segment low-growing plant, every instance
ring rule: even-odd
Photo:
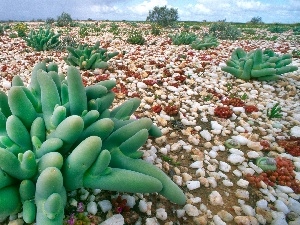
[[[182,191],[164,172],[154,165],[140,159],[144,153],[138,149],[147,142],[148,136],[158,137],[163,134],[150,118],[129,119],[139,106],[142,100],[136,98],[129,99],[117,107],[110,109],[116,95],[111,91],[116,85],[116,81],[110,80],[100,82],[91,86],[85,87],[79,70],[72,66],[68,68],[66,77],[58,74],[58,66],[54,63],[49,64],[39,63],[33,69],[29,87],[26,87],[19,76],[15,75],[8,93],[0,92],[1,121],[0,126],[0,220],[4,221],[8,216],[22,212],[24,223],[34,223],[38,225],[51,224],[55,225],[63,224],[64,214],[68,196],[67,191],[85,188],[134,193],[158,193],[173,202],[182,205],[186,203],[186,197]]]
[[[70,14],[69,14],[65,12],[63,12],[59,17],[58,15],[57,22],[57,26],[61,27],[70,26],[73,21]]]
[[[218,42],[217,38],[212,35],[203,35],[205,36],[201,39],[197,38],[196,40],[191,43],[191,47],[196,50],[202,50],[214,47],[217,47],[219,43]]]
[[[135,44],[142,45],[144,44],[146,40],[145,39],[143,36],[142,32],[138,30],[132,30],[129,34],[128,39],[127,37],[127,42],[131,44]]]
[[[271,26],[267,29],[267,30],[271,32],[272,33],[282,33],[287,31],[289,29],[283,26],[278,25],[280,24],[276,24]]]
[[[283,54],[282,56],[275,54],[273,50],[269,49],[261,50],[263,49],[257,49],[252,51],[248,53],[241,48],[236,48],[233,52],[230,59],[226,61],[227,66],[220,68],[224,71],[230,73],[236,77],[240,79],[246,80],[255,79],[261,81],[271,81],[278,80],[282,74],[298,70],[298,66],[289,66],[292,62],[292,54]]]
[[[197,35],[193,33],[187,32],[181,32],[181,33],[173,35],[170,36],[171,39],[173,44],[176,45],[189,45],[197,39]]]
[[[49,28],[45,29],[41,27],[40,27],[38,31],[34,30],[31,30],[28,36],[23,38],[27,43],[27,45],[33,48],[37,51],[47,51],[53,49],[55,49],[60,43],[60,42],[59,38],[60,34],[56,34]]]
[[[50,25],[54,24],[55,20],[54,18],[50,18],[50,17],[45,20],[46,25]]]
[[[69,52],[68,56],[64,58],[65,62],[69,65],[75,66],[79,66],[80,69],[86,70],[93,69],[97,68],[104,69],[108,68],[108,64],[107,61],[120,53],[117,52],[107,53],[107,49],[103,48],[100,48],[100,41],[96,42],[94,46],[88,46],[87,44],[81,45],[80,45],[76,48],[69,46],[66,48]]]
[[[89,35],[89,27],[86,25],[81,25],[78,32],[79,36],[79,37],[83,38]]]
[[[151,24],[151,34],[157,36],[161,34],[161,31],[160,26],[159,26],[155,24]]]
[[[280,108],[279,103],[276,103],[271,109],[267,109],[267,115],[269,119],[276,118],[282,118],[282,116],[283,116],[281,112],[282,112],[281,107]]]
[[[20,22],[16,24],[16,26],[15,24],[13,28],[17,33],[18,37],[25,37],[26,35],[27,30],[28,32],[28,26],[27,24],[23,22]]]
[[[234,40],[238,39],[241,35],[241,31],[238,28],[231,24],[224,21],[218,21],[220,22],[212,23],[209,28],[209,33],[210,33],[214,36],[220,39],[225,40],[229,39],[230,40]]]
[[[114,22],[110,24],[110,27],[109,32],[110,32],[115,35],[118,35],[120,33],[119,26],[119,25]]]

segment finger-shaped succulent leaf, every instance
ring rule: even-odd
[[[66,108],[63,106],[56,106],[54,110],[53,115],[50,117],[50,121],[53,127],[57,127],[66,117],[67,116],[66,113]]]
[[[142,129],[146,129],[149,130],[152,124],[152,120],[148,118],[143,118],[138,120],[137,120],[122,127],[110,134],[110,135],[103,143],[103,149],[107,149],[109,150],[115,147],[117,147],[119,146],[128,139],[134,135],[139,131]]]
[[[52,167],[48,167],[41,173],[37,180],[35,197],[37,208],[37,212],[36,223],[45,225],[62,224],[64,215],[64,208],[66,204],[66,193],[65,189],[63,185],[63,177],[59,169]]]
[[[115,93],[111,91],[107,93],[107,94],[100,98],[97,98],[96,101],[98,106],[98,110],[100,114],[111,106],[113,102],[115,97]]]
[[[65,160],[62,171],[63,171],[64,180],[64,184],[67,190],[74,190],[78,188],[83,187],[83,176],[85,172],[89,169],[96,159],[99,154],[101,150],[102,142],[100,138],[95,136],[90,136],[80,143]],[[76,179],[73,178],[76,177]]]
[[[31,77],[31,82],[29,88],[35,92],[37,94],[35,95],[39,97],[41,96],[41,92],[40,85],[37,78],[38,72],[40,70],[47,71],[46,63],[45,62],[41,62],[37,64],[36,64],[34,68],[33,69]]]
[[[23,122],[27,129],[29,129],[33,121],[37,116],[37,114],[34,107],[31,102],[27,97],[22,87],[16,86],[15,87],[11,87],[11,88],[8,93],[8,103],[11,111],[13,115],[17,116]]]
[[[38,172],[37,176],[39,176],[43,170],[44,170],[49,167],[55,167],[59,169],[61,169],[63,165],[64,161],[63,157],[60,153],[56,152],[51,152],[44,155],[39,159],[38,164]]]
[[[0,190],[0,222],[8,216],[11,215],[18,213],[21,208],[21,201],[20,199],[18,187],[14,185],[10,186],[8,186],[1,189]]]
[[[152,125],[148,132],[149,132],[149,135],[153,137],[158,137],[162,136],[162,133],[160,129],[154,124],[152,124]]]
[[[60,98],[56,85],[50,76],[45,71],[39,70],[37,76],[38,81],[41,89],[41,102],[42,106],[43,116],[47,130],[51,130],[55,128],[51,123],[51,117],[55,108],[56,105],[61,105]]]
[[[40,148],[37,148],[36,151],[36,157],[39,158],[46,154],[51,152],[55,152],[59,151],[62,147],[64,143],[60,138],[50,138],[41,144]]]
[[[101,81],[96,84],[97,85],[101,85],[107,88],[108,92],[109,91],[115,87],[116,85],[116,81],[114,80],[103,80],[105,81]]]
[[[10,139],[24,150],[32,149],[31,140],[30,134],[29,133],[27,129],[23,123],[17,116],[13,115],[12,115],[8,117],[6,123],[7,134]]]
[[[114,168],[120,168],[124,169],[138,172],[147,175],[151,176],[157,179],[162,183],[163,187],[163,188],[159,193],[171,201],[180,205],[185,204],[186,200],[186,198],[183,192],[166,174],[157,167],[143,160],[139,159],[133,159],[124,155],[118,148],[116,148],[111,151],[111,161],[110,166]]]
[[[127,155],[127,156],[132,153],[136,152],[147,140],[149,135],[148,134],[148,130],[146,129],[142,129],[122,143],[119,147],[123,154]]]
[[[15,184],[17,181],[18,180],[9,175],[1,169],[0,170],[0,190],[4,187],[6,187],[10,185]]]
[[[44,119],[40,117],[37,117],[33,122],[31,126],[30,133],[31,138],[34,137],[36,137],[41,143],[45,141],[46,139],[46,129],[44,121]]]
[[[22,212],[23,219],[25,223],[31,223],[35,222],[36,216],[36,211],[37,211],[35,202],[33,201],[35,200],[26,200],[23,204],[23,214]]]
[[[8,103],[8,98],[6,94],[2,91],[0,91],[0,109],[1,111],[5,117],[9,117],[12,113]]]
[[[107,88],[101,85],[91,85],[93,86],[89,86],[85,87],[87,97],[88,101],[92,99],[96,99],[101,97],[105,95],[108,91]]]
[[[64,154],[68,152],[70,148],[76,141],[81,134],[82,130],[83,132],[84,124],[83,120],[81,117],[74,115],[68,117],[60,123],[57,127],[52,133],[48,135],[48,138],[57,138],[61,139],[64,143],[63,147],[61,148],[61,152]]]
[[[92,124],[98,119],[100,114],[99,113],[97,110],[92,110],[88,111],[84,116],[82,116],[84,123],[84,127],[86,128]]]
[[[68,69],[67,73],[68,89],[68,94],[70,105],[70,110],[72,115],[81,115],[84,110],[87,110],[87,98],[85,90],[79,70],[72,66],[71,65]]]
[[[96,176],[105,174],[110,173],[111,169],[110,171],[111,168],[108,168],[109,162],[110,164],[111,157],[110,152],[107,150],[102,150],[96,160],[92,165],[86,172],[86,174],[89,174],[89,176]]]
[[[12,80],[12,86],[24,86],[24,84],[21,78],[19,77],[21,76],[16,75],[18,76],[14,76]]]
[[[157,179],[151,176],[146,175],[141,173],[129,170],[114,168],[112,168],[111,172],[106,175],[101,175],[101,174],[93,176],[87,173],[84,177],[84,186],[94,189],[100,189],[114,191],[122,192],[137,193],[149,193],[158,192],[162,190],[162,183]]]
[[[131,116],[133,112],[135,112],[138,107],[139,106],[141,101],[137,98],[133,98],[126,101],[112,110],[111,113],[111,117],[113,117],[121,120],[126,119],[127,119]]]
[[[22,203],[23,202],[27,200],[31,200],[34,199],[36,187],[35,188],[35,183],[32,182],[34,181],[28,180],[23,180],[20,184],[19,191]]]

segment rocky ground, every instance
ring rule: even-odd
[[[82,71],[82,77],[86,85],[105,79],[115,79],[117,82],[115,106],[119,104],[130,97],[139,97],[143,100],[135,116],[151,118],[162,130],[163,136],[156,139],[149,139],[143,148],[145,160],[156,165],[166,172],[182,189],[187,197],[186,205],[176,205],[156,194],[144,195],[140,194],[114,193],[98,190],[79,190],[69,194],[69,200],[66,212],[66,223],[71,224],[74,217],[83,221],[88,218],[94,224],[201,224],[288,224],[293,225],[300,224],[300,171],[300,106],[299,102],[300,70],[283,75],[279,81],[274,82],[242,81],[220,70],[235,48],[241,47],[247,51],[258,48],[270,48],[280,54],[289,53],[300,47],[299,37],[289,38],[292,34],[288,32],[284,33],[275,41],[241,39],[236,41],[221,41],[217,48],[205,50],[193,50],[190,46],[184,45],[176,46],[172,44],[167,32],[159,36],[145,35],[146,45],[128,45],[125,36],[115,37],[109,32],[104,32],[100,35],[91,35],[77,39],[84,43],[93,44],[97,41],[110,52],[115,51],[122,53],[109,61],[109,70]],[[8,34],[0,36],[0,51],[1,89],[5,91],[10,88],[10,81],[14,75],[20,75],[25,83],[29,82],[31,70],[37,62],[44,60],[57,62],[61,72],[65,73],[67,66],[62,57],[68,56],[66,51],[35,52],[20,38],[11,39]],[[256,164],[256,158],[267,156],[276,160],[277,166],[277,175],[272,172],[264,173]],[[214,111],[216,107],[227,104],[233,111],[233,115],[227,119],[218,117]],[[267,113],[277,102],[281,108],[282,118],[268,118]],[[10,217],[4,224],[22,224],[21,214]],[[224,142],[229,139],[233,139],[233,144],[240,144],[231,148],[226,147]],[[245,111],[245,105],[257,107],[257,112]],[[293,58],[293,65],[300,66],[299,58]],[[77,28],[72,28],[69,34],[77,36]],[[147,25],[140,25],[140,29],[147,30]],[[292,145],[292,150],[286,146]],[[257,30],[258,33],[267,31]],[[37,24],[30,24],[33,28]],[[296,137],[290,142],[292,136]]]

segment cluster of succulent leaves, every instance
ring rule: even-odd
[[[277,25],[279,24],[275,24],[271,26],[267,29],[267,30],[271,32],[272,33],[282,33],[287,31],[289,29],[283,26]]]
[[[241,35],[241,31],[236,27],[224,21],[218,21],[220,22],[212,23],[209,28],[209,33],[218,38],[218,39],[227,40],[234,40],[238,39]]]
[[[161,34],[161,29],[159,25],[155,24],[151,24],[151,34],[157,36]]]
[[[64,58],[65,62],[69,65],[75,66],[79,66],[80,69],[85,70],[93,69],[97,68],[104,69],[108,68],[108,64],[107,61],[119,54],[118,52],[114,52],[110,53],[107,52],[107,49],[103,48],[100,47],[100,41],[96,42],[94,46],[89,46],[86,44],[83,45],[81,44],[76,48],[70,46],[66,47],[69,53],[67,57]]]
[[[267,115],[269,119],[276,118],[281,118],[283,116],[281,112],[282,112],[281,107],[280,108],[279,103],[276,103],[271,109],[267,109]]]
[[[131,44],[143,45],[145,42],[146,41],[141,31],[134,29],[136,30],[131,30],[127,39],[127,42]]]
[[[59,36],[60,38],[60,34],[55,34],[54,31],[49,28],[46,28],[40,27],[39,30],[31,30],[27,36],[23,38],[27,43],[27,45],[33,48],[37,51],[46,51],[57,48],[57,47],[60,43]]]
[[[191,43],[191,48],[195,49],[196,50],[203,50],[214,47],[217,47],[219,43],[216,37],[210,34],[206,35],[204,35],[202,39],[197,38],[196,40]]]
[[[19,76],[13,77],[12,86],[7,95],[0,91],[0,215],[0,222],[10,215],[23,211],[23,220],[27,223],[36,222],[37,225],[62,224],[67,198],[67,192],[82,188],[98,189],[134,193],[150,193],[157,192],[173,202],[179,204],[184,204],[186,199],[181,189],[162,171],[157,167],[139,158],[144,154],[139,149],[147,140],[149,136],[157,137],[161,136],[161,131],[152,122],[150,118],[131,119],[132,115],[139,106],[141,101],[137,98],[132,98],[111,109],[115,95],[112,90],[117,83],[113,80],[107,80],[85,87],[78,69],[72,66],[68,67],[67,76],[58,73],[58,66],[53,62],[47,66],[44,62],[36,65],[32,71],[31,82],[27,88]]]
[[[170,36],[171,39],[173,44],[176,45],[189,45],[197,39],[197,35],[195,33],[185,32],[180,32],[180,33],[173,35]]]
[[[284,54],[280,56],[270,49],[263,50],[258,48],[247,53],[242,48],[238,48],[233,51],[230,59],[226,61],[227,66],[220,68],[224,71],[230,73],[236,77],[240,79],[246,80],[255,79],[261,81],[271,81],[278,80],[282,74],[298,70],[299,67],[288,65],[292,63],[292,54]]]

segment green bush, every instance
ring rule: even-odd
[[[25,37],[26,35],[27,30],[28,32],[28,26],[27,24],[23,22],[20,22],[16,24],[13,28],[17,33],[18,37]]]
[[[174,36],[170,36],[173,44],[176,45],[189,45],[194,41],[197,39],[197,35],[193,33],[185,32],[181,32],[181,33],[173,35]]]
[[[143,45],[145,42],[146,41],[141,32],[142,31],[136,30],[132,30],[132,32],[131,30],[127,39],[127,41],[130,45],[131,44]]]
[[[286,27],[284,27],[277,24],[276,24],[274,25],[273,25],[266,30],[270,31],[272,33],[282,33],[287,31],[289,29]]]
[[[55,19],[53,18],[47,18],[45,22],[47,25],[50,25],[54,23],[55,21]]]
[[[274,81],[279,79],[281,74],[292,72],[298,70],[298,66],[289,66],[292,62],[292,54],[285,54],[281,56],[277,54],[275,54],[273,50],[269,49],[261,50],[263,49],[257,49],[247,53],[242,48],[238,48],[232,52],[231,58],[226,62],[227,66],[220,68],[224,71],[230,73],[236,77],[240,79],[246,80],[255,79],[261,81]]]
[[[209,28],[209,33],[210,33],[214,36],[220,39],[225,40],[229,39],[230,40],[235,40],[241,36],[241,31],[237,28],[229,23],[227,23],[224,21],[219,21],[221,22],[212,23]]]
[[[151,34],[157,36],[161,34],[161,31],[160,26],[156,25],[157,24],[152,24],[151,27]]]
[[[63,12],[59,17],[58,15],[57,22],[57,26],[62,27],[69,26],[71,25],[73,21],[70,14]]]
[[[161,26],[165,27],[167,26],[171,26],[177,21],[179,17],[178,14],[178,10],[173,8],[168,9],[167,6],[159,7],[160,6],[156,6],[152,9],[154,10],[150,10],[148,15],[146,19],[146,21],[154,22]]]
[[[37,51],[47,51],[53,49],[55,49],[60,43],[60,42],[59,38],[60,34],[56,34],[49,28],[45,29],[41,27],[40,27],[38,31],[32,30],[30,32],[28,36],[23,38],[27,43],[27,45],[33,48]]]

